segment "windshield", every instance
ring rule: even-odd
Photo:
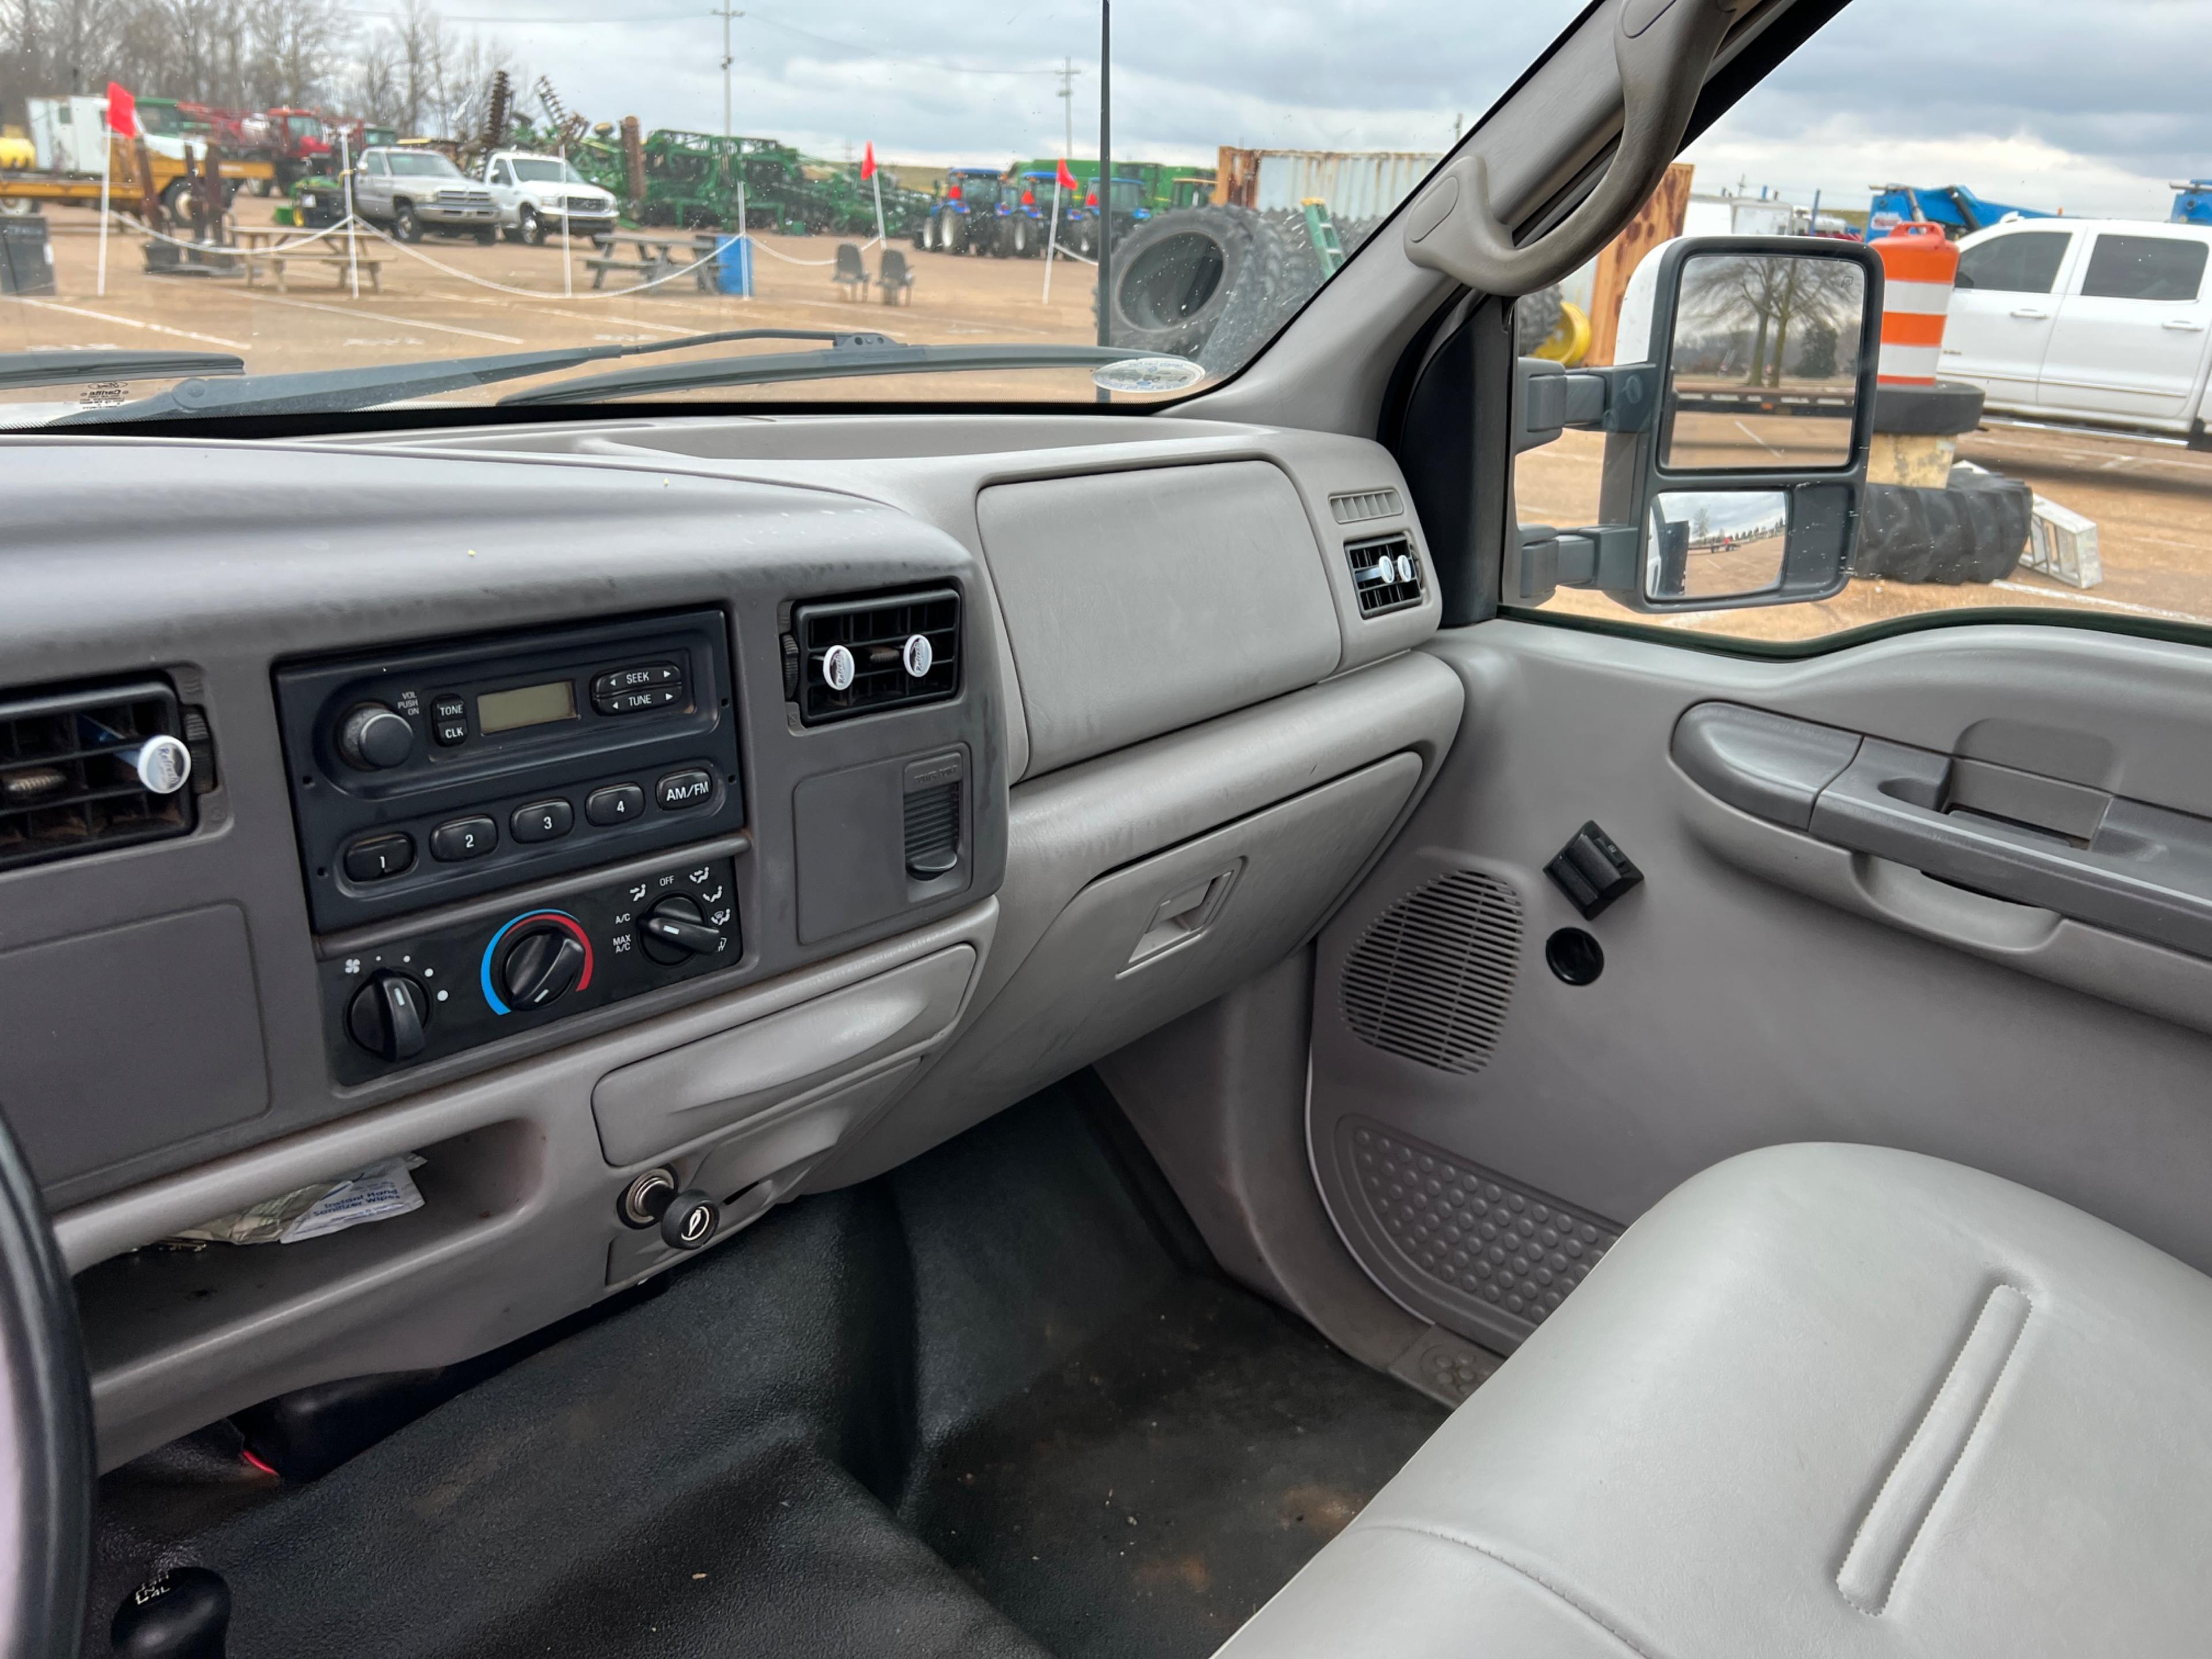
[[[534,158],[515,158],[510,162],[517,181],[523,184],[561,182],[580,185],[589,183],[575,169],[557,160]]]
[[[424,151],[393,151],[388,155],[390,171],[395,175],[414,177],[453,178],[461,176],[454,164],[441,153]]]
[[[236,51],[210,52],[169,0],[100,0],[99,45],[86,45],[83,0],[14,0],[0,54],[0,124],[114,80],[165,125],[181,100],[219,134],[227,210],[213,220],[158,155],[155,192],[111,179],[104,236],[98,155],[64,160],[69,174],[33,199],[0,195],[11,245],[35,234],[52,286],[0,300],[0,353],[153,347],[237,358],[243,376],[349,376],[328,404],[289,392],[276,403],[310,428],[312,410],[460,407],[582,382],[617,416],[659,405],[1022,404],[1082,408],[1163,401],[1231,376],[1268,343],[1452,145],[1583,9],[1580,0],[1467,11],[1447,0],[1375,0],[1352,14],[1325,0],[1236,0],[1194,10],[1174,0],[1117,0],[1109,78],[1102,76],[1097,6],[799,9],[743,0],[723,14],[655,1],[615,14],[591,0],[414,0],[400,4],[238,9]],[[641,363],[793,362],[737,385],[707,370],[627,392],[617,362],[403,380],[410,390],[379,400],[377,370],[645,343],[681,344]],[[94,380],[0,389],[0,427],[109,413],[178,420],[228,407],[160,380]],[[590,216],[527,191],[434,191],[424,183],[506,182],[599,187],[613,200]],[[815,363],[831,342],[691,338],[775,329],[884,336],[889,344]],[[1108,386],[1100,352],[1179,361]],[[350,134],[347,189],[318,187],[342,162],[299,144]],[[1085,206],[1103,177],[1112,215]]]

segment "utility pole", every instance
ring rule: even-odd
[[[1112,321],[1111,261],[1113,233],[1110,127],[1110,0],[1101,0],[1101,107],[1097,185],[1099,222],[1097,280],[1097,344],[1111,345]],[[1109,403],[1111,394],[1103,387],[1097,391],[1097,402]]]
[[[1071,58],[1064,58],[1063,69],[1059,74],[1063,84],[1057,96],[1063,101],[1065,126],[1063,157],[1073,156],[1073,76],[1079,72],[1073,64]]]
[[[723,25],[724,47],[721,66],[724,81],[724,135],[727,149],[727,162],[733,174],[738,194],[738,234],[741,236],[746,234],[745,178],[741,157],[738,152],[733,127],[732,71],[733,62],[731,28],[732,21],[747,14],[733,9],[730,0],[725,0],[722,7],[708,15],[720,16]]]

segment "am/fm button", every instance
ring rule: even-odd
[[[694,806],[708,800],[712,794],[713,784],[711,775],[703,769],[690,769],[663,775],[655,785],[655,802],[663,810],[680,810]]]

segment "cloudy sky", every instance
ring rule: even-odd
[[[2212,47],[2212,0],[1858,0],[1691,150],[1701,188],[1741,181],[1857,206],[1875,182],[1963,183],[1989,199],[2077,214],[2166,216],[2169,179],[2212,174],[2212,102],[2203,82]],[[1117,154],[1209,163],[1217,145],[1440,150],[1462,119],[1473,122],[1580,8],[1568,0],[1117,0],[1114,98]],[[1074,149],[1096,154],[1098,18],[1094,3],[851,0],[833,7],[791,0],[734,0],[735,126],[835,157],[872,140],[883,155],[920,162],[991,162],[1062,149],[1065,114],[1058,64],[1073,61]],[[721,23],[707,0],[643,0],[611,9],[599,0],[441,0],[456,27],[490,35],[594,121],[635,112],[650,126],[720,128],[722,115]]]

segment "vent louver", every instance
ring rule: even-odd
[[[163,794],[147,788],[128,757],[145,738],[159,736],[185,738],[182,714],[172,689],[156,680],[0,702],[0,870],[186,833],[193,825],[193,793],[186,788]]]
[[[1403,511],[1402,499],[1395,489],[1387,488],[1376,490],[1334,494],[1329,498],[1330,509],[1336,522],[1344,525],[1400,516]]]
[[[1423,592],[1421,566],[1411,538],[1401,532],[1346,544],[1346,551],[1354,580],[1356,596],[1363,618],[1374,617],[1419,603]]]
[[[1521,902],[1510,884],[1480,872],[1464,870],[1438,878],[1395,902],[1368,929],[1349,955],[1340,988],[1342,1013],[1352,1033],[1369,1045],[1442,1072],[1465,1075],[1479,1071],[1492,1056],[1506,1015],[1516,979],[1522,933]]]
[[[960,599],[957,590],[942,588],[829,603],[800,604],[793,613],[799,670],[797,696],[805,724],[814,725],[954,696],[959,686]]]

